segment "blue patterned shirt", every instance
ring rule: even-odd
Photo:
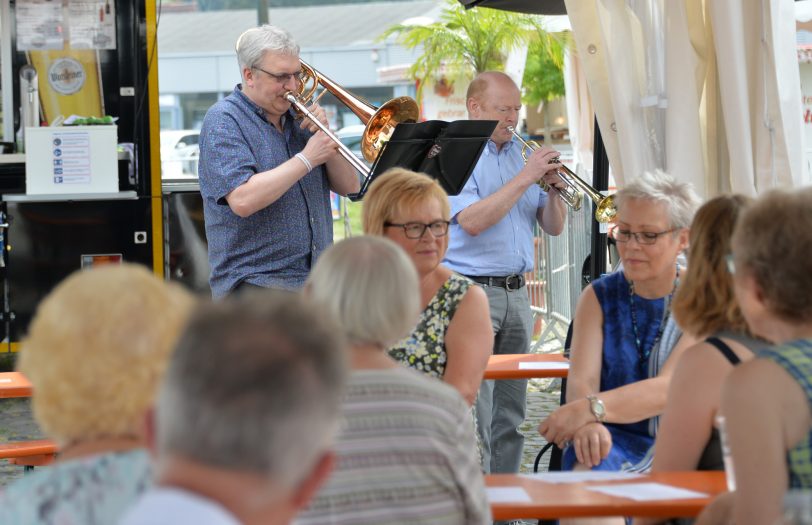
[[[242,93],[239,84],[234,92],[210,108],[205,117],[200,136],[199,174],[211,268],[210,283],[214,298],[222,297],[243,281],[259,286],[292,289],[302,286],[318,255],[332,243],[332,217],[330,205],[330,190],[324,166],[316,167],[297,182],[274,203],[244,219],[232,211],[225,199],[228,194],[256,174],[278,167],[303,149],[312,133],[300,129],[292,111],[283,116],[283,132],[278,131],[266,118],[263,110]]]
[[[453,270],[463,275],[480,276],[504,276],[532,271],[534,264],[534,228],[537,221],[536,215],[539,208],[543,208],[547,202],[547,194],[536,184],[531,185],[518,201],[500,221],[477,236],[471,236],[465,232],[456,219],[457,214],[468,207],[498,191],[524,168],[524,161],[521,155],[521,145],[514,141],[508,142],[499,151],[494,142],[489,140],[472,174],[459,195],[450,197],[452,220],[449,232],[449,244],[444,263]]]

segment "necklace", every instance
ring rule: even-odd
[[[633,281],[629,281],[629,300],[632,324],[639,361],[639,365],[643,366],[648,360],[652,350],[657,346],[662,336],[665,326],[670,315],[670,304],[674,293],[678,285],[680,269],[676,264],[676,274],[672,289],[665,301],[663,317],[653,342],[648,349],[644,349],[643,344],[639,335],[635,302],[634,301],[635,289]]]

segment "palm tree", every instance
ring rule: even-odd
[[[487,70],[503,70],[506,59],[511,50],[529,43],[531,48],[543,53],[548,53],[555,49],[554,36],[544,31],[540,17],[486,8],[464,9],[457,0],[446,0],[446,6],[440,16],[440,21],[425,25],[410,25],[398,24],[387,29],[379,39],[395,36],[398,43],[410,49],[422,46],[423,51],[408,72],[411,77],[420,80],[444,74],[450,76],[460,74],[470,77]],[[563,61],[563,54],[549,62],[561,69]],[[418,97],[423,86],[426,82],[419,82]],[[564,93],[562,80],[559,96]]]

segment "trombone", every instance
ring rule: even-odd
[[[364,176],[368,177],[370,173],[370,169],[346,146],[341,141],[329,128],[319,121],[317,117],[312,112],[308,110],[305,104],[292,92],[288,91],[284,96],[297,110],[301,114],[305,117],[309,118],[317,127],[335,142],[338,148],[338,153],[346,160],[350,163],[350,165]]]
[[[400,123],[411,122],[417,122],[419,115],[419,107],[416,101],[410,97],[398,97],[390,100],[380,107],[375,107],[364,100],[352,94],[305,62],[300,59],[303,75],[298,91],[295,95],[301,103],[295,106],[301,111],[301,106],[309,103],[320,84],[354,113],[365,124],[366,128],[362,136],[361,147],[362,154],[367,161],[374,162],[384,145],[394,132],[395,127]],[[312,84],[309,88],[305,86]]]
[[[613,195],[605,196],[599,192],[579,177],[567,166],[563,165],[558,170],[558,175],[567,187],[561,190],[556,189],[559,195],[569,207],[575,211],[580,210],[582,202],[582,194],[586,194],[596,205],[595,216],[596,222],[607,223],[613,220],[617,212]],[[526,163],[529,155],[527,150],[534,151],[541,146],[536,142],[524,140],[511,125],[506,128],[522,143],[522,156]],[[539,184],[544,191],[550,192],[550,185],[540,179]],[[558,162],[558,158],[554,158],[553,162]]]

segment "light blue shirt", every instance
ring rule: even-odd
[[[452,219],[449,231],[449,245],[444,264],[460,274],[474,276],[504,276],[523,273],[532,270],[534,266],[534,232],[537,210],[547,204],[547,194],[536,184],[531,185],[507,214],[498,222],[477,236],[469,236],[455,219],[461,211],[496,192],[517,175],[523,168],[525,163],[521,154],[521,146],[515,140],[505,144],[500,151],[494,142],[489,140],[472,174],[459,195],[450,197]]]

